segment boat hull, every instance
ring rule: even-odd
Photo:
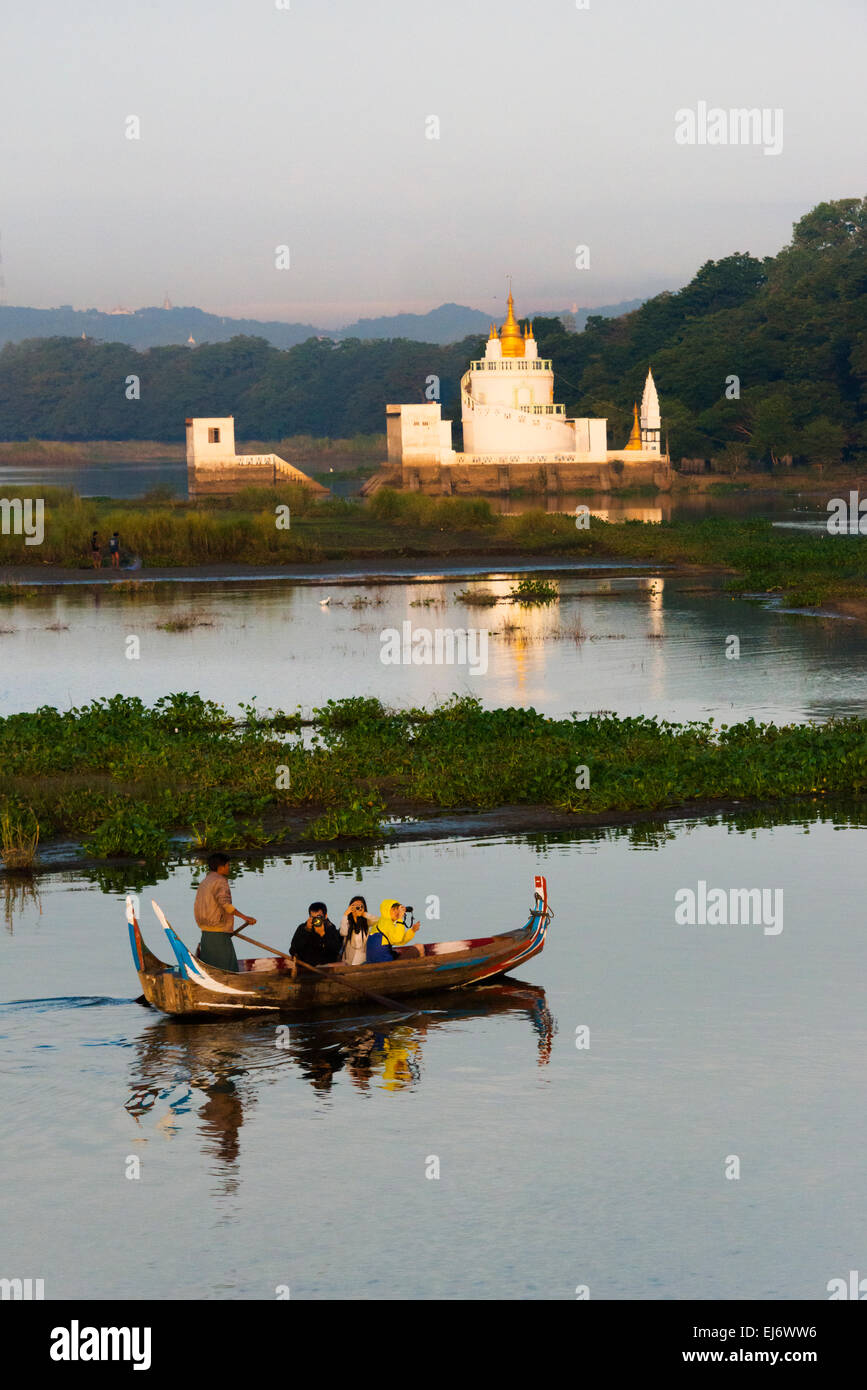
[[[367,991],[395,998],[462,987],[502,975],[542,951],[551,915],[544,877],[535,877],[536,902],[524,927],[496,936],[426,946],[422,955],[415,946],[399,948],[397,960],[356,966],[334,965],[320,968],[316,974],[301,970],[294,976],[289,958],[240,960],[240,972],[226,972],[197,960],[169,926],[165,928],[178,962],[173,968],[159,959],[145,945],[135,916],[130,917],[130,942],[145,1000],[168,1015],[230,1017],[245,1013],[292,1013],[346,1005]]]

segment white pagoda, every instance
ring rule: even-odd
[[[507,319],[498,331],[492,323],[484,357],[471,362],[461,381],[461,399],[464,453],[454,453],[450,422],[442,420],[440,403],[387,406],[388,453],[391,464],[475,464],[570,463],[603,464],[619,459],[629,463],[662,463],[659,404],[652,374],[649,370],[642,399],[640,422],[636,403],[632,434],[622,450],[608,450],[606,418],[566,418],[564,406],[553,401],[554,377],[551,359],[540,359],[531,321],[522,328],[515,316],[513,297],[509,291]]]

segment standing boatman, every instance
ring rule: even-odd
[[[227,971],[238,971],[238,963],[232,939],[235,916],[240,917],[247,926],[256,925],[256,919],[245,914],[233,906],[231,892],[228,881],[230,870],[229,856],[221,852],[214,852],[208,859],[209,872],[198,887],[194,907],[195,920],[201,931],[199,958],[205,963]]]

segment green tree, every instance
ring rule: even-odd
[[[809,462],[824,465],[838,464],[841,460],[845,443],[845,431],[841,425],[830,420],[825,416],[821,416],[806,425],[800,433],[799,449],[807,458]]]

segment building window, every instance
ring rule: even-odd
[[[212,444],[218,444],[220,441],[220,428],[208,428],[208,442]]]

